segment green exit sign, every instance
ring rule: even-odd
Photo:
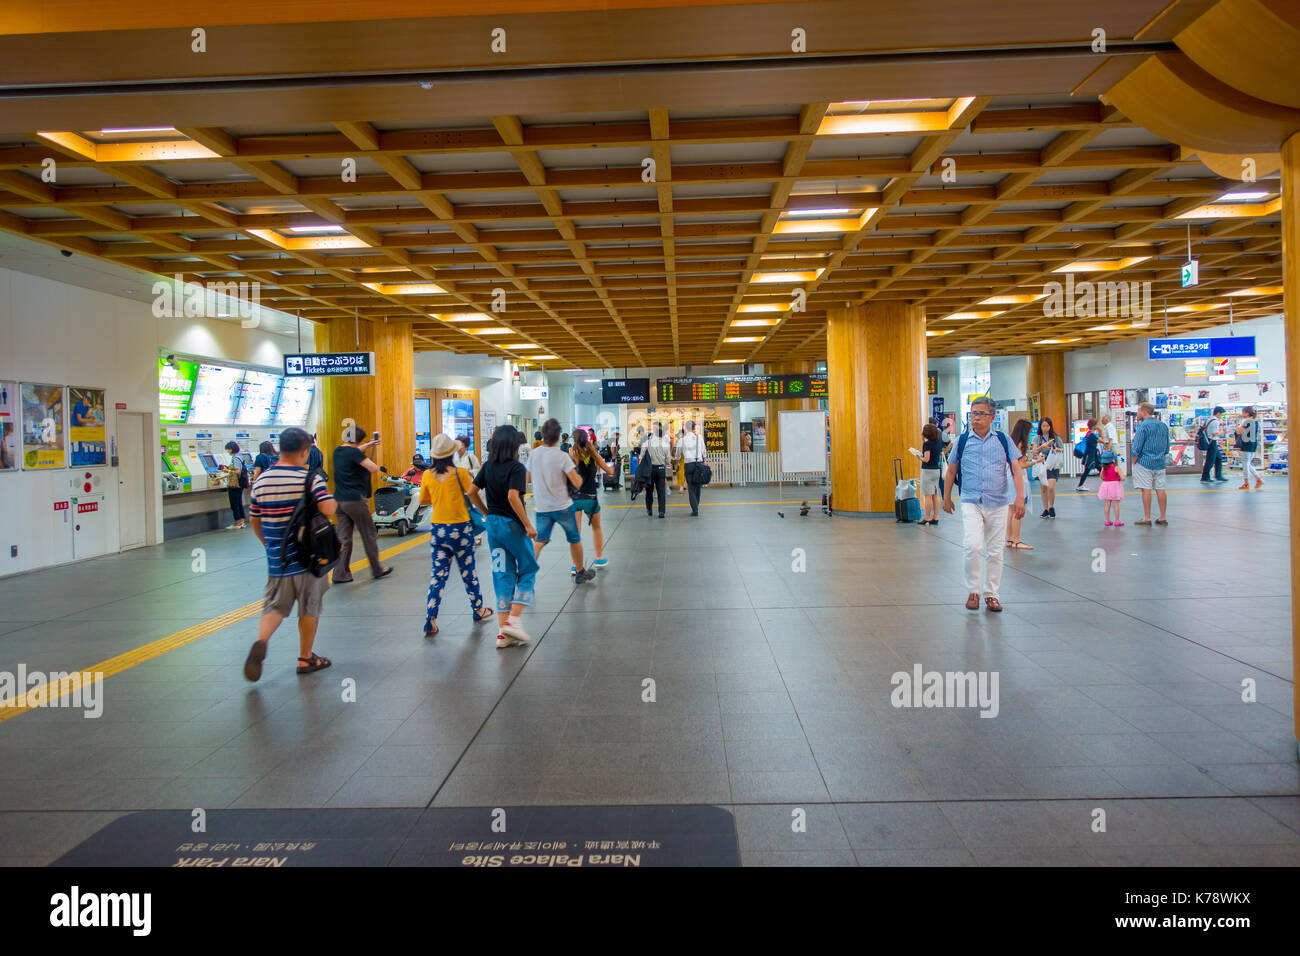
[[[1198,284],[1198,260],[1191,259],[1182,265],[1181,278],[1181,284],[1184,289]]]

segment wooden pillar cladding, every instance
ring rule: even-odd
[[[1285,354],[1288,388],[1293,389],[1300,380],[1300,133],[1292,135],[1282,146],[1282,193],[1283,205],[1281,222],[1283,262]],[[1290,560],[1292,613],[1291,618],[1293,653],[1292,657],[1295,736],[1300,743],[1300,478],[1288,480],[1290,524]]]
[[[342,440],[343,419],[350,418],[370,433],[381,432],[381,444],[371,452],[371,459],[398,475],[405,471],[414,453],[413,352],[410,323],[361,322],[358,327],[351,318],[339,318],[319,325],[316,330],[317,351],[325,352],[374,351],[376,370],[375,376],[346,376],[322,379],[322,409],[318,429],[318,443],[326,457],[326,471],[331,472],[331,452]]]
[[[766,451],[775,452],[780,450],[779,439],[779,412],[783,410],[812,410],[818,407],[815,399],[771,399],[765,401],[766,431]],[[775,363],[763,366],[766,374],[811,374],[815,372],[816,363],[808,361],[798,362]]]
[[[920,445],[920,430],[925,421],[925,377],[927,356],[924,315],[921,307],[901,302],[882,302],[828,311],[828,376],[830,384],[830,409],[832,484],[836,512],[892,514],[894,497],[893,458],[902,458],[904,477],[919,477],[919,461],[906,450]]]
[[[1041,415],[1050,418],[1057,433],[1067,436],[1069,432],[1064,373],[1064,353],[1060,351],[1028,354],[1026,367],[1027,393],[1031,398],[1037,392],[1041,403]]]

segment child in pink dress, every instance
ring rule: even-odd
[[[1101,453],[1099,460],[1102,470],[1101,475],[1102,481],[1097,497],[1103,501],[1105,508],[1106,526],[1121,527],[1124,523],[1120,520],[1120,505],[1125,493],[1123,487],[1124,475],[1113,452],[1106,451]],[[1111,517],[1112,505],[1114,510],[1113,521]]]

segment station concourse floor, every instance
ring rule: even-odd
[[[524,617],[533,645],[497,651],[495,625],[474,625],[456,575],[447,585],[437,639],[421,636],[430,559],[425,537],[380,535],[396,574],[375,582],[366,570],[328,592],[316,647],[334,667],[304,678],[294,675],[297,637],[291,620],[273,638],[262,681],[251,685],[241,675],[266,574],[263,553],[251,531],[220,531],[2,581],[0,670],[81,670],[242,608],[243,617],[164,653],[148,654],[103,682],[103,716],[40,707],[0,720],[0,864],[46,865],[126,812],[160,808],[484,807],[536,805],[716,805],[732,811],[743,865],[1300,865],[1300,768],[1293,739],[1287,497],[1284,478],[1255,493],[1202,485],[1194,477],[1171,477],[1168,527],[1134,527],[1141,503],[1129,486],[1120,529],[1103,528],[1101,503],[1061,482],[1056,520],[1040,520],[1035,496],[1022,535],[1037,550],[1007,553],[1000,614],[964,610],[960,516],[944,516],[936,528],[844,516],[799,518],[796,504],[778,518],[775,487],[707,488],[698,519],[675,494],[662,522],[618,491],[603,496],[608,565],[591,584],[574,587],[561,533],[542,555],[536,606]],[[891,674],[923,670],[998,672],[999,714],[987,720],[970,708],[893,708]],[[477,550],[480,581],[492,601],[487,544]],[[791,808],[807,810],[807,832],[791,832]],[[1092,832],[1094,808],[1107,810],[1106,832]],[[343,679],[356,680],[356,702],[343,702]],[[1242,702],[1244,679],[1254,679],[1257,702]],[[642,701],[644,678],[655,680],[656,701]],[[206,571],[194,571],[196,547],[204,550]],[[791,570],[801,548],[807,571]]]

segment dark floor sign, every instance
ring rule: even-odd
[[[191,811],[141,811],[117,819],[54,862],[54,866],[287,867],[353,866],[570,867],[739,866],[739,853],[734,821],[729,810],[711,806],[615,806],[486,808],[218,810],[206,814],[204,832],[194,832]]]

